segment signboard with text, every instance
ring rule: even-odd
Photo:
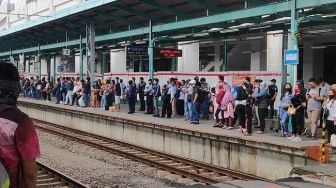
[[[155,51],[156,56],[163,57],[182,57],[182,50],[177,49],[163,48],[156,48]]]
[[[127,48],[127,52],[128,54],[143,55],[148,55],[148,47],[142,46],[128,46]]]
[[[299,50],[295,49],[293,50],[285,50],[285,52],[284,56],[285,56],[284,60],[284,64],[287,65],[295,65],[299,64]]]

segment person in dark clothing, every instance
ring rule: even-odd
[[[61,83],[61,79],[59,78],[57,78],[57,80],[55,88],[54,87],[56,99],[56,104],[61,104],[59,103],[63,100],[62,95]]]
[[[267,87],[265,83],[261,82],[260,84],[260,88],[258,88],[258,92],[255,95],[255,99],[258,106],[258,112],[260,125],[260,131],[256,132],[259,134],[263,134],[265,130],[265,119],[267,115],[268,102],[267,91]]]
[[[83,91],[83,99],[85,107],[88,107],[90,102],[91,87],[90,78],[87,78],[87,80],[84,86]]]
[[[144,111],[146,110],[145,105],[145,92],[144,92],[146,85],[145,81],[144,83],[144,78],[142,77],[140,77],[140,81],[137,88],[138,90],[139,95],[140,107],[139,111]]]
[[[244,128],[246,129],[245,126],[245,120],[246,110],[247,100],[248,96],[247,91],[248,88],[247,83],[243,83],[242,86],[238,87],[237,90],[237,97],[235,101],[235,110],[237,115],[239,126],[242,132],[243,132]]]
[[[244,85],[246,86],[246,91],[248,95],[245,108],[245,122],[243,124],[243,131],[245,136],[251,136],[252,134],[252,119],[253,115],[252,110],[253,110],[254,98],[252,96],[253,92],[251,88],[248,87],[248,85]]]
[[[294,89],[294,95],[291,99],[291,103],[296,110],[296,112],[293,116],[292,114],[292,122],[291,120],[292,126],[292,136],[287,139],[289,139],[295,141],[300,141],[302,140],[300,136],[303,130],[304,126],[304,110],[306,106],[306,98],[303,94],[304,92],[304,88],[300,85],[296,85]]]
[[[172,106],[170,100],[171,102],[171,96],[172,95],[168,94],[168,87],[165,83],[165,85],[163,85],[162,92],[162,96],[161,98],[163,103],[162,106],[162,113],[161,117],[164,118],[166,117],[166,113],[167,114],[167,118],[171,118],[172,112]]]
[[[115,104],[117,111],[120,111],[121,95],[122,95],[121,87],[119,79],[119,77],[116,78],[115,91]]]
[[[147,112],[144,114],[153,114],[154,105],[153,101],[154,102],[153,96],[152,83],[152,79],[149,79],[144,91],[146,96]]]
[[[135,113],[135,104],[137,99],[136,86],[134,85],[132,80],[131,80],[127,83],[129,83],[127,91],[127,97],[129,106],[129,110],[128,114],[132,114]]]
[[[274,115],[274,105],[276,98],[278,94],[278,88],[276,84],[276,80],[274,79],[271,80],[271,85],[268,86],[268,94],[269,100],[270,112],[269,119],[273,119]]]
[[[159,106],[158,101],[159,103],[159,97],[161,97],[161,88],[159,84],[159,79],[155,78],[153,80],[152,90],[153,94],[154,111],[154,112],[153,116],[155,117],[159,117],[160,115]]]

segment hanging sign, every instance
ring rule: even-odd
[[[177,49],[163,48],[156,48],[155,51],[156,56],[163,57],[182,57],[182,50]]]
[[[127,49],[127,53],[129,54],[144,55],[148,55],[148,47],[142,46],[128,46]]]
[[[284,63],[286,65],[295,65],[299,64],[299,50],[297,49],[293,49],[295,50],[285,50],[285,54]]]

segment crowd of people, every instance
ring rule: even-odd
[[[238,129],[244,135],[248,136],[252,134],[252,127],[254,123],[258,134],[264,134],[267,118],[278,120],[279,126],[270,127],[276,131],[282,130],[280,135],[294,141],[302,141],[301,135],[308,134],[305,125],[305,118],[307,114],[311,124],[310,131],[310,137],[316,140],[317,127],[321,127],[325,115],[328,133],[328,141],[330,141],[331,134],[335,133],[334,123],[336,110],[335,93],[323,79],[309,79],[309,89],[305,90],[303,81],[298,81],[293,87],[290,83],[286,83],[280,93],[275,79],[270,80],[269,86],[263,80],[257,79],[252,82],[249,76],[238,85],[231,85],[225,82],[223,76],[219,76],[216,86],[211,88],[205,79],[196,77],[192,79],[182,80],[173,77],[161,84],[158,78],[146,80],[141,77],[137,82],[134,77],[126,83],[117,77],[113,79],[99,80],[91,82],[89,78],[82,80],[71,78],[58,78],[55,85],[44,77],[39,81],[39,77],[21,80],[24,96],[50,101],[53,95],[56,99],[56,103],[86,107],[92,107],[107,110],[112,108],[116,111],[120,111],[120,104],[128,104],[129,114],[142,111],[155,117],[162,118],[173,118],[177,116],[182,116],[192,124],[199,124],[201,120],[209,120],[209,112],[213,113],[214,128],[234,129],[234,125],[238,123]],[[279,108],[276,117],[274,104],[280,94]],[[140,108],[136,110],[137,103]],[[316,124],[320,122],[320,126]]]

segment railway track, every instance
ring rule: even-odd
[[[88,188],[88,187],[81,183],[69,177],[54,169],[47,166],[40,162],[37,162],[38,169],[37,176],[37,188],[52,188],[56,187],[67,188]]]
[[[34,119],[35,124],[37,129],[54,134],[89,145],[93,147],[137,161],[144,163],[150,166],[176,174],[186,178],[192,179],[195,181],[207,184],[212,184],[221,183],[230,185],[234,187],[242,187],[228,183],[228,181],[237,180],[259,180],[274,183],[286,187],[293,187],[278,182],[274,182],[260,177],[235,171],[214,166],[200,162],[176,156],[130,144],[118,141],[108,138],[73,129],[55,124]]]

